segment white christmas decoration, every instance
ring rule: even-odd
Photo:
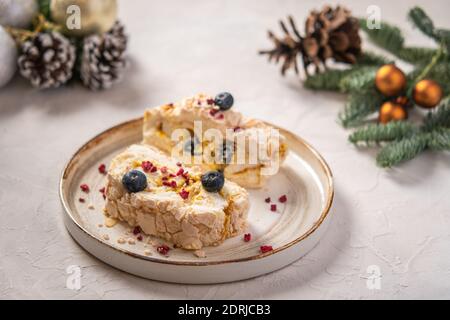
[[[0,25],[12,27],[17,28],[27,28],[31,23],[33,18],[37,15],[38,11],[38,0],[0,0]]]
[[[10,36],[2,26],[0,26],[0,88],[7,84],[11,79],[16,71],[17,65],[17,48],[15,43],[11,36]]]

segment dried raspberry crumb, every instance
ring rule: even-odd
[[[167,181],[168,179],[168,177],[167,176],[163,176],[161,179],[163,180],[161,181]]]
[[[140,233],[141,233],[141,228],[138,226],[137,226],[133,228],[133,234],[136,235]]]
[[[141,165],[142,169],[146,172],[150,171],[152,169],[153,165],[150,161],[143,161]]]
[[[167,169],[168,171],[167,167],[163,166],[165,167],[161,167],[160,170],[162,173],[167,173]]]
[[[225,119],[224,118],[224,114],[220,113],[222,114],[220,114],[215,118],[219,120]]]
[[[162,184],[163,185],[168,187],[175,188],[177,187],[177,185],[176,181],[172,181],[174,180],[170,181],[163,181]]]
[[[189,195],[189,192],[184,189],[182,189],[180,193],[179,193],[182,199],[187,199]]]
[[[270,210],[274,212],[277,211],[277,205],[275,204],[271,204],[270,209]]]
[[[287,196],[286,195],[282,195],[279,199],[280,204],[281,203],[285,203],[287,200]]]
[[[271,198],[269,197],[265,199],[266,204],[267,203],[270,203],[271,202]]]
[[[104,174],[106,174],[106,165],[104,164],[100,164],[100,166],[98,168],[99,173]]]
[[[157,167],[155,166],[153,166],[150,170],[151,173],[153,173],[157,171]]]
[[[170,250],[170,247],[164,244],[157,247],[158,254],[159,253],[163,255],[167,255]]]
[[[177,162],[176,164],[179,168],[180,166],[181,168],[182,164],[181,162]]]
[[[269,245],[264,245],[260,247],[261,254],[262,253],[266,253],[273,250],[273,247]]]
[[[176,177],[176,175],[172,173],[171,174],[170,172],[169,177],[173,177],[171,178]]]
[[[88,193],[90,190],[88,185],[86,184],[81,184],[80,187],[80,189],[84,192]]]
[[[244,240],[245,242],[249,242],[251,239],[251,234],[249,233],[245,234],[244,235]]]
[[[144,240],[143,239],[142,235],[138,235],[140,236],[137,236],[137,240],[140,241]]]
[[[85,199],[83,198],[79,198],[79,202],[81,203],[85,203]]]
[[[218,109],[211,109],[209,113],[211,116],[215,116],[219,111]]]
[[[106,200],[106,187],[101,187],[103,188],[99,189],[99,191],[102,195],[104,200]]]
[[[214,105],[215,102],[214,99],[210,98],[206,100],[207,104],[210,105]]]
[[[183,175],[184,171],[184,169],[182,168],[180,168],[177,173],[176,175],[178,176]]]

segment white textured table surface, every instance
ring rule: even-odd
[[[450,298],[450,158],[448,154],[425,154],[405,165],[389,170],[376,168],[372,152],[355,150],[347,141],[347,132],[336,123],[336,116],[346,99],[343,95],[306,91],[292,74],[283,79],[275,66],[256,54],[258,49],[271,47],[265,33],[268,28],[278,30],[277,20],[291,13],[301,22],[310,9],[321,6],[320,1],[159,1],[121,1],[120,15],[131,35],[130,50],[132,66],[122,84],[109,91],[92,93],[78,86],[43,92],[31,89],[25,81],[17,78],[0,92],[0,298],[201,298],[286,298],[290,299],[323,298],[377,299],[382,298]],[[214,93],[225,90],[232,92],[241,111],[251,116],[269,120],[294,132],[310,141],[328,161],[335,175],[336,195],[329,231],[318,246],[303,259],[277,272],[248,281],[219,285],[196,286],[167,284],[141,279],[113,269],[84,252],[70,237],[63,224],[57,188],[61,170],[74,151],[89,138],[112,125],[141,115],[145,107],[175,100],[199,91]],[[344,1],[357,15],[364,15],[368,4],[379,4],[384,20],[397,23],[402,27],[410,45],[432,45],[430,41],[412,29],[406,19],[407,10],[414,3],[422,3],[438,25],[448,28],[449,1]],[[82,287],[78,292],[66,288],[66,267],[77,264],[82,270]],[[367,267],[377,265],[382,273],[380,290],[371,290],[366,286]]]

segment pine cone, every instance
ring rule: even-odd
[[[281,71],[283,76],[288,69],[293,67],[296,73],[298,74],[298,70],[297,55],[303,50],[302,45],[302,38],[299,33],[295,25],[294,21],[292,17],[288,17],[288,20],[293,31],[294,35],[291,35],[288,29],[282,20],[280,22],[280,26],[284,33],[284,39],[277,38],[271,31],[268,32],[268,36],[272,41],[275,45],[275,48],[271,50],[263,50],[258,53],[263,54],[267,54],[270,62],[274,59],[277,64],[281,60],[283,60]]]
[[[359,34],[359,23],[357,19],[351,16],[350,11],[342,7],[338,6],[334,9],[326,5],[321,12],[312,11],[305,22],[305,37],[301,36],[292,17],[287,17],[292,31],[288,29],[283,21],[279,21],[284,34],[284,39],[277,38],[273,33],[269,31],[269,37],[276,46],[271,50],[260,51],[260,54],[267,54],[271,61],[274,57],[276,62],[283,60],[281,71],[283,75],[290,68],[294,68],[295,72],[298,73],[297,59],[298,54],[302,59],[305,72],[308,76],[308,66],[312,63],[315,67],[316,72],[320,72],[325,66],[327,59],[333,59],[334,61],[354,64],[361,53],[361,40]]]
[[[93,35],[88,37],[84,40],[80,74],[83,82],[86,86],[93,90],[106,89],[110,87],[121,79],[125,68],[127,64],[125,54],[127,46],[127,37],[124,32],[124,28],[122,24],[117,21],[111,30],[101,35]]]
[[[56,31],[49,33],[39,33],[32,38],[24,42],[21,48],[21,54],[18,59],[18,64],[20,72],[25,78],[29,79],[33,86],[41,89],[52,88],[56,88],[67,82],[72,76],[72,72],[75,61],[75,47],[69,41],[69,40]]]
[[[312,11],[307,19],[305,23],[305,30],[306,34],[305,41],[309,41],[310,45],[305,47],[306,60],[310,63],[314,63],[317,69],[320,65],[325,63],[328,58],[332,58],[336,61],[352,64],[356,63],[357,58],[361,53],[361,40],[359,34],[359,23],[357,19],[351,16],[351,12],[343,7],[338,6],[334,9],[326,5],[321,12]]]

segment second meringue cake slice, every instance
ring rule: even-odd
[[[259,120],[243,117],[240,112],[233,109],[220,110],[213,97],[205,94],[198,94],[181,101],[147,109],[144,115],[143,132],[143,143],[155,146],[169,154],[173,154],[174,147],[179,143],[171,137],[176,129],[188,130],[191,134],[191,141],[189,141],[190,153],[195,154],[197,146],[202,150],[197,153],[209,156],[205,150],[215,150],[214,155],[223,153],[225,148],[228,154],[218,158],[222,161],[206,161],[204,156],[201,164],[205,170],[211,169],[223,170],[225,177],[245,188],[260,188],[266,185],[268,178],[276,174],[286,158],[288,151],[286,139],[278,130]],[[251,155],[248,146],[250,142],[267,145],[266,152],[258,155],[254,162],[250,161]],[[207,138],[205,134],[210,129],[219,131],[223,139],[215,141]],[[244,161],[240,161],[236,155],[240,152],[237,147],[239,141],[246,140],[244,144],[243,157]],[[202,125],[201,139],[196,135],[195,128],[196,121]],[[261,133],[265,138],[261,140],[255,139],[256,133]],[[187,165],[194,162],[181,160]],[[272,146],[271,141],[278,141]]]

